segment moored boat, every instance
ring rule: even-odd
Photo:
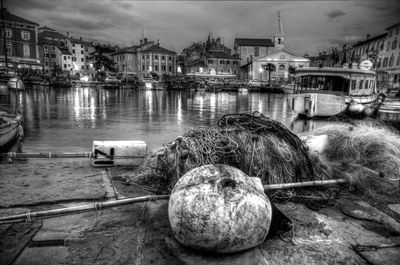
[[[376,113],[374,109],[382,103],[383,99],[379,95],[376,85],[376,75],[374,71],[363,69],[356,69],[333,67],[319,68],[311,67],[309,68],[302,68],[296,69],[295,78],[296,78],[292,94],[289,101],[292,109],[299,114],[308,118],[333,116],[343,112],[347,112],[351,114],[367,116]]]
[[[18,140],[23,137],[23,119],[21,114],[13,113],[4,108],[0,107],[0,152],[7,152],[10,147]]]

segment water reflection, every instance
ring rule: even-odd
[[[283,94],[237,93],[222,92],[218,93],[202,93],[167,91],[139,91],[119,89],[111,90],[99,88],[80,88],[76,87],[69,89],[43,88],[28,88],[25,92],[14,95],[8,95],[8,100],[0,94],[0,104],[15,104],[24,115],[26,128],[25,151],[51,151],[55,152],[82,151],[89,151],[93,140],[145,140],[151,149],[155,148],[173,140],[176,136],[193,127],[214,125],[224,114],[233,113],[249,113],[258,111],[269,117],[289,125],[294,115],[288,107],[288,96]],[[316,125],[310,122],[306,123],[300,122],[293,127],[296,132],[312,130]]]

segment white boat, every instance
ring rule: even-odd
[[[351,114],[370,114],[374,111],[368,108],[372,106],[382,99],[378,95],[376,84],[376,72],[364,69],[356,69],[333,67],[317,68],[311,67],[309,68],[302,68],[296,69],[295,76],[295,82],[292,95],[290,95],[289,103],[295,112],[308,118],[333,116],[342,112],[347,111]]]

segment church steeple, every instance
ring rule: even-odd
[[[274,36],[274,40],[275,50],[282,50],[284,47],[284,33],[282,24],[280,18],[280,11],[278,11],[278,23],[275,32]]]

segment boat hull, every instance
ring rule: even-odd
[[[23,134],[22,125],[22,116],[19,114],[12,119],[11,119],[7,122],[0,124],[0,152],[6,152],[7,150],[16,139]],[[5,120],[9,119],[11,115],[3,116],[0,112],[0,117],[1,117]]]
[[[292,110],[300,115],[304,116],[308,118],[322,117],[326,117],[333,116],[346,111],[349,111],[349,114],[353,114],[357,115],[361,114],[365,112],[367,106],[374,105],[377,101],[377,95],[359,96],[347,96],[331,94],[319,93],[299,93],[290,95],[290,100],[289,100]]]

